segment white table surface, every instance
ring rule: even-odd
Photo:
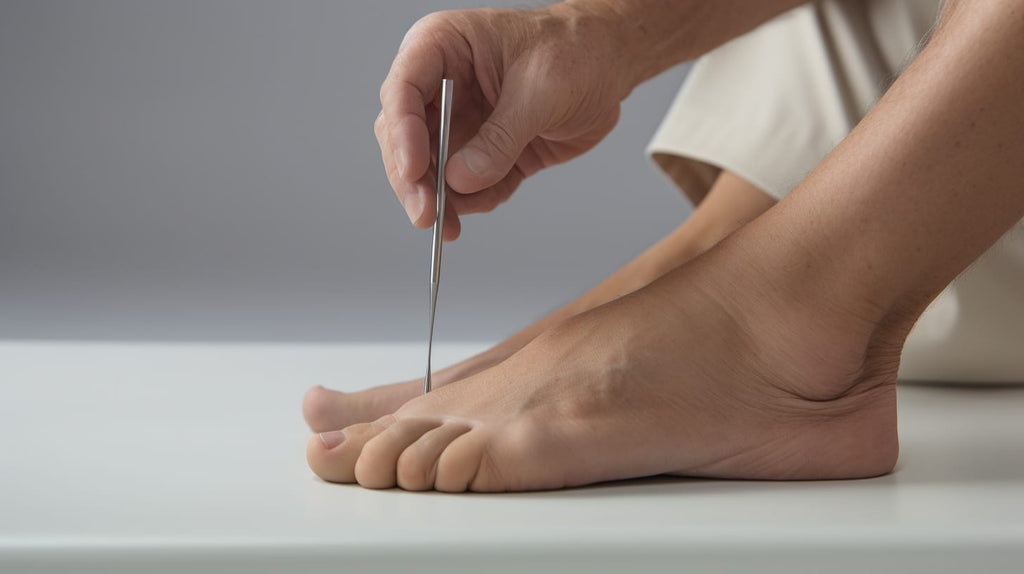
[[[901,460],[894,475],[868,480],[788,483],[657,478],[554,492],[493,495],[454,495],[371,490],[319,481],[305,465],[304,446],[310,434],[300,415],[301,393],[314,383],[347,390],[418,375],[423,363],[423,345],[155,345],[0,343],[0,571],[149,572],[377,571],[401,573],[546,570],[591,572],[652,571],[820,571],[1019,572],[1024,570],[1024,388],[901,388],[900,395]],[[439,365],[479,349],[480,345],[440,345]]]

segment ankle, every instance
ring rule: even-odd
[[[753,355],[768,362],[764,367],[776,375],[778,384],[802,397],[818,401],[829,401],[895,382],[906,321],[899,321],[893,311],[870,296],[870,291],[845,273],[842,260],[810,248],[799,235],[770,233],[779,226],[762,227],[751,225],[739,231],[696,262],[702,273],[701,286],[733,319]]]

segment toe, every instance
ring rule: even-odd
[[[433,429],[424,434],[401,453],[396,464],[396,480],[399,487],[408,490],[428,490],[434,488],[438,461],[442,453],[449,444],[457,438],[470,430],[469,425],[458,423],[446,423],[441,426]]]
[[[463,492],[467,490],[500,491],[506,489],[496,481],[488,479],[487,484],[477,488],[475,482],[482,465],[487,446],[487,434],[479,430],[464,433],[451,442],[443,451],[438,459],[434,489],[445,492]]]
[[[321,386],[316,386],[309,389],[305,394],[302,405],[303,416],[307,423],[313,431],[319,432],[342,427],[347,425],[340,425],[332,426],[331,421],[341,409],[337,408],[339,404],[343,405],[348,395],[335,391],[329,390]]]
[[[373,421],[385,415],[392,413],[410,399],[421,393],[421,384],[417,380],[377,387],[354,393],[346,393],[330,390],[320,386],[315,386],[308,390],[304,398],[302,408],[304,418],[311,429],[316,432],[321,432],[341,428],[358,423]]]
[[[396,473],[397,461],[405,449],[427,433],[443,425],[438,418],[410,418],[400,419],[365,444],[355,466],[355,478],[360,485],[370,488],[390,488],[396,486]]]
[[[371,423],[362,423],[349,426],[339,431],[331,431],[312,436],[307,445],[307,461],[311,470],[321,478],[330,482],[355,483],[355,465],[365,444],[396,422],[394,415],[387,415]]]

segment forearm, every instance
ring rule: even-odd
[[[803,3],[808,0],[567,0],[551,8],[574,19],[578,26],[606,27],[605,38],[618,44],[615,51],[620,55],[627,92],[640,83],[678,64],[695,58],[726,42],[752,29],[776,15]]]

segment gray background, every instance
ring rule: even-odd
[[[444,1],[400,2],[87,0],[81,1],[0,0],[0,338],[43,339],[237,340],[422,340],[425,331],[430,233],[410,227],[386,180],[371,125],[379,109],[378,89],[405,30],[422,15],[440,9],[523,3]],[[437,336],[442,340],[495,340],[576,296],[670,230],[689,214],[689,206],[641,153],[679,85],[684,71],[678,68],[637,89],[624,106],[619,128],[589,155],[529,179],[511,200],[493,213],[467,217],[462,238],[446,247]]]

